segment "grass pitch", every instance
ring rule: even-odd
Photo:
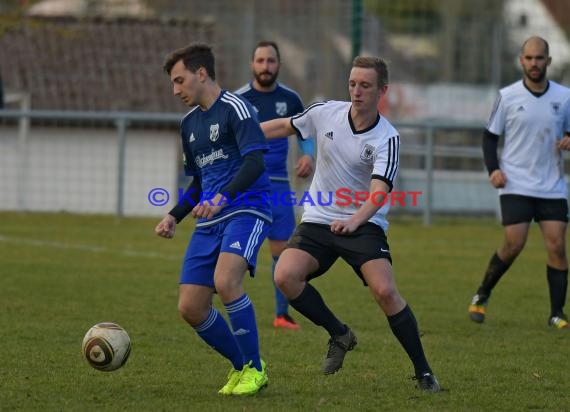
[[[440,219],[427,229],[415,218],[393,217],[389,237],[399,289],[413,309],[418,320],[426,353],[445,391],[438,394],[423,394],[414,388],[413,369],[367,289],[344,263],[338,262],[329,273],[314,282],[332,309],[357,333],[359,345],[348,354],[342,372],[332,376],[320,375],[320,365],[326,350],[327,334],[291,310],[302,326],[301,332],[272,329],[274,297],[270,277],[271,262],[266,244],[260,254],[257,278],[246,280],[246,288],[256,307],[262,353],[268,364],[270,386],[252,398],[221,398],[216,392],[224,383],[230,364],[208,348],[178,316],[176,308],[178,275],[182,256],[192,229],[191,218],[178,227],[176,238],[167,241],[152,234],[158,219],[126,218],[61,214],[0,213],[0,410],[13,411],[347,411],[413,411],[570,410],[567,382],[570,334],[551,330],[546,325],[549,308],[545,269],[545,253],[538,227],[533,227],[525,250],[493,293],[485,325],[470,323],[466,310],[491,255],[503,236],[499,223],[489,219]],[[112,320],[126,328],[132,339],[132,356],[122,369],[108,373],[91,369],[81,355],[82,335],[95,323]]]

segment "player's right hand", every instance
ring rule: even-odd
[[[493,171],[489,177],[490,183],[496,188],[504,188],[507,182],[507,179],[505,175],[500,169],[497,169]]]
[[[569,151],[570,149],[570,135],[566,134],[565,135],[562,139],[557,142],[557,147],[561,150]]]
[[[305,178],[309,176],[313,173],[314,169],[314,162],[312,156],[308,155],[302,155],[299,159],[295,167],[296,172],[299,177]]]
[[[175,218],[171,215],[167,214],[155,228],[155,233],[159,236],[166,238],[171,238],[175,235],[176,222]]]
[[[206,199],[198,204],[192,209],[191,213],[192,217],[197,218],[201,218],[210,219],[221,211],[228,203],[228,199],[224,194],[218,193],[211,199]]]

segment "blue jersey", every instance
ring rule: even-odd
[[[191,110],[181,121],[181,131],[184,159],[184,166],[186,174],[200,179],[202,190],[201,201],[205,203],[223,189],[234,177],[242,165],[244,156],[251,151],[260,150],[266,151],[268,147],[253,107],[241,97],[227,91],[223,90],[217,100],[206,112],[197,107]],[[268,198],[270,187],[268,174],[265,170],[262,175],[245,191],[239,195],[211,219],[200,218],[196,226],[208,226],[240,213],[251,213],[271,223],[271,208]]]
[[[257,90],[250,83],[235,91],[251,103],[256,110],[260,122],[278,118],[289,117],[302,112],[304,109],[302,102],[298,94],[294,91],[279,83],[273,91],[267,92],[261,92]],[[281,138],[269,139],[268,143],[269,147],[269,151],[265,153],[265,164],[271,180],[282,181],[288,181],[287,162],[287,158],[289,146],[288,141],[288,135]],[[311,139],[308,144],[308,149],[303,148],[303,152],[307,154],[313,155],[312,148],[314,144]]]

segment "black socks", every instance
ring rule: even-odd
[[[404,309],[398,313],[387,317],[391,330],[398,340],[410,358],[414,366],[416,377],[420,377],[427,373],[432,373],[424,353],[419,334],[417,323],[414,314],[407,304]]]
[[[563,308],[565,304],[568,282],[568,269],[564,270],[555,269],[547,265],[547,279],[549,288],[551,305],[551,317],[561,315],[563,312]]]
[[[307,318],[317,325],[324,327],[331,336],[336,336],[345,334],[347,330],[346,326],[338,320],[331,310],[327,307],[318,291],[308,283],[297,298],[289,301],[290,305]]]
[[[491,258],[486,272],[483,281],[478,290],[477,294],[486,298],[490,296],[492,290],[504,274],[510,267],[512,262],[507,263],[502,261],[495,252]]]

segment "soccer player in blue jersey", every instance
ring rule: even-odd
[[[243,98],[220,88],[215,79],[215,59],[211,48],[204,44],[195,43],[171,53],[165,60],[164,69],[170,76],[174,94],[192,108],[181,122],[181,132],[185,172],[194,179],[177,206],[172,209],[154,229],[158,235],[167,238],[174,237],[176,225],[188,214],[197,219],[196,228],[189,243],[184,259],[180,279],[178,307],[182,317],[206,343],[232,363],[227,382],[218,392],[223,395],[252,395],[268,384],[265,363],[260,357],[256,319],[253,306],[242,284],[247,269],[254,276],[257,255],[272,220],[268,196],[270,187],[268,175],[265,171],[263,153],[267,146],[253,107]],[[232,328],[212,305],[213,293],[217,293],[224,305]]]
[[[260,122],[277,118],[288,117],[304,111],[304,107],[299,96],[296,92],[277,81],[281,62],[279,48],[275,42],[267,41],[261,41],[254,47],[251,66],[254,80],[236,91],[249,101],[255,107]],[[269,174],[273,194],[282,194],[291,192],[287,168],[287,159],[289,147],[289,141],[287,136],[268,140],[269,150],[264,154],[266,168]],[[285,248],[288,240],[295,228],[295,218],[293,206],[279,202],[272,202],[273,223],[268,233],[269,245],[273,261],[272,272],[274,277],[275,266],[280,255]],[[298,330],[299,326],[290,315],[288,311],[289,305],[287,299],[277,287],[275,287],[275,318],[273,322],[274,327]],[[314,139],[298,140],[302,155],[297,161],[295,169],[298,177],[307,177],[312,173],[314,165]],[[281,196],[272,198],[281,199]]]
[[[483,137],[483,153],[491,185],[498,189],[504,229],[504,239],[502,245],[491,257],[481,284],[473,297],[468,310],[471,320],[478,323],[484,322],[491,292],[522,250],[526,242],[531,221],[537,222],[541,230],[547,253],[546,275],[550,294],[550,313],[547,324],[556,329],[570,331],[568,319],[563,310],[566,299],[568,280],[568,265],[565,242],[568,217],[567,189],[562,151],[570,150],[570,89],[549,80],[546,76],[551,60],[548,43],[542,38],[534,36],[524,41],[519,58],[523,73],[523,79],[501,89]],[[498,140],[503,133],[505,140],[500,162],[497,154]]]

